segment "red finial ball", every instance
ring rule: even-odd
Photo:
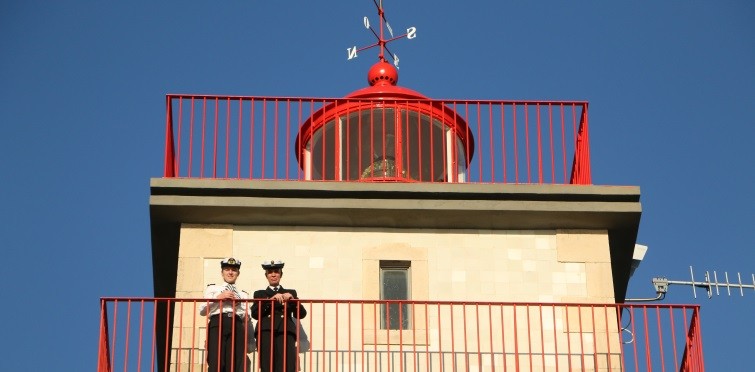
[[[398,80],[398,72],[396,68],[392,65],[384,61],[380,61],[373,65],[370,69],[368,73],[368,82],[370,86],[381,85],[396,85]]]

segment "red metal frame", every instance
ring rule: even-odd
[[[166,127],[164,177],[277,180],[305,180],[306,169],[302,169],[303,147],[330,120],[360,111],[389,107],[408,114],[395,117],[396,146],[406,154],[429,154],[431,162],[441,162],[446,178],[442,182],[495,183],[533,183],[591,185],[587,102],[573,101],[439,100],[430,100],[408,89],[392,86],[389,96],[385,87],[373,86],[356,92],[346,98],[331,99],[325,98],[183,95],[168,95],[166,99]],[[415,144],[402,138],[410,110],[443,123],[460,142],[447,143],[447,138],[425,137],[418,125]],[[340,157],[344,156],[344,168],[355,162],[362,163],[361,150],[356,158],[340,153],[341,142],[332,143],[330,133],[323,138],[323,148],[333,148],[331,154],[317,153],[320,163],[334,162],[339,168]],[[361,138],[361,115],[358,123],[344,122],[344,133],[352,137],[355,123]],[[463,148],[465,164],[458,164],[453,156]],[[434,167],[430,179],[412,180],[420,182],[439,182]],[[411,172],[409,161],[412,155],[398,164]],[[465,179],[457,178],[461,167],[466,168]],[[380,143],[371,137],[369,143]]]
[[[296,349],[283,351],[297,353],[300,371],[360,370],[357,365],[368,366],[372,369],[402,371],[430,370],[432,366],[448,369],[476,369],[485,363],[495,370],[530,370],[542,367],[573,370],[634,370],[705,371],[698,305],[650,305],[408,301],[301,300],[310,314],[295,331],[299,342]],[[197,299],[104,298],[101,302],[101,320],[98,365],[98,372],[155,370],[158,359],[161,370],[186,371],[202,370],[205,347],[199,340],[208,319],[198,315],[198,306],[215,300]],[[399,325],[403,317],[410,316],[412,320],[408,329],[380,329],[379,309],[390,304],[409,305],[411,315],[399,310]],[[258,354],[249,349],[253,360],[252,371],[259,365]],[[257,335],[257,351],[261,338]]]

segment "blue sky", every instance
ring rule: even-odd
[[[0,1],[0,175],[1,232],[4,262],[0,275],[5,302],[0,315],[5,320],[0,356],[5,370],[91,370],[95,367],[99,296],[150,296],[152,292],[148,202],[150,178],[161,176],[166,93],[187,93],[339,97],[362,87],[374,54],[365,51],[358,59],[346,62],[346,48],[373,42],[361,23],[364,15],[376,20],[372,1],[230,0],[224,1]],[[630,285],[629,297],[652,297],[651,277],[660,275],[687,281],[690,265],[703,270],[755,273],[755,247],[753,243],[755,160],[752,148],[755,126],[755,1],[637,1],[621,3],[605,1],[388,1],[384,3],[394,30],[417,26],[418,38],[391,46],[401,57],[400,84],[434,98],[529,99],[589,100],[593,183],[641,186],[643,213],[638,241],[651,247]],[[706,364],[712,370],[746,370],[751,366],[752,336],[755,332],[755,291],[744,296],[694,299],[688,287],[672,287],[665,303],[701,303]]]

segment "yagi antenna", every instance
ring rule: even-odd
[[[380,49],[378,57],[380,61],[386,61],[385,56],[385,52],[392,58],[394,66],[398,69],[399,60],[398,56],[387,48],[387,44],[400,38],[414,39],[416,36],[416,27],[409,27],[403,35],[394,37],[392,29],[386,17],[382,4],[382,0],[379,1],[373,0],[377,9],[379,18],[378,22],[380,31],[376,31],[372,26],[367,16],[363,17],[363,22],[366,29],[370,30],[377,40],[374,44],[358,48],[355,46],[347,48],[348,60],[358,57],[358,52],[378,46]],[[385,28],[391,37],[387,40],[384,36],[384,30]]]
[[[751,274],[751,278],[745,278],[745,280],[752,280],[752,284],[743,283],[741,273],[736,273],[736,282],[731,282],[727,271],[723,273],[723,281],[719,281],[717,272],[713,271],[712,279],[709,271],[705,271],[704,281],[696,281],[692,266],[690,266],[690,281],[669,280],[665,277],[656,277],[652,279],[652,282],[657,294],[657,298],[645,299],[627,299],[624,301],[651,301],[664,299],[670,285],[684,285],[691,286],[694,298],[697,299],[696,289],[701,288],[705,289],[709,299],[712,298],[714,292],[718,297],[725,289],[726,295],[731,296],[733,288],[736,295],[737,288],[741,297],[743,297],[746,289],[755,291],[755,274]]]

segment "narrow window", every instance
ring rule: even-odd
[[[386,303],[381,304],[381,329],[409,329],[411,316],[410,311],[410,306],[406,303],[393,302],[399,300],[410,300],[410,261],[386,260],[380,260],[380,296],[381,300],[391,300],[392,302]]]

